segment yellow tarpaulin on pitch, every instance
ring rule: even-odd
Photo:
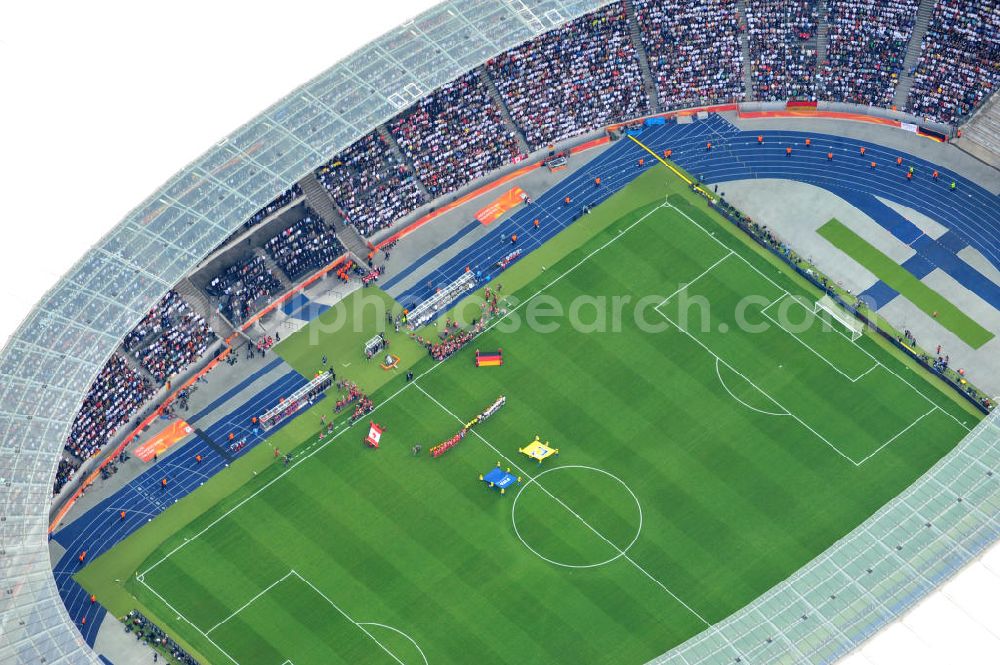
[[[559,455],[559,449],[550,447],[548,442],[541,442],[537,435],[534,440],[525,447],[519,449],[519,452],[541,463],[544,460],[551,456]]]

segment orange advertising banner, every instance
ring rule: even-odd
[[[135,448],[134,454],[144,462],[150,461],[154,456],[161,455],[172,446],[192,433],[193,429],[186,421],[179,419],[169,424],[166,428],[145,443]]]
[[[475,217],[482,225],[487,225],[498,219],[507,212],[512,209],[521,204],[525,195],[524,190],[519,187],[514,187],[502,195],[490,204],[476,213]]]

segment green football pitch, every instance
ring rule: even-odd
[[[374,452],[361,444],[369,419],[319,444],[304,445],[290,468],[272,468],[162,541],[127,586],[136,601],[209,662],[221,665],[326,665],[334,663],[642,663],[731,614],[801,567],[903,490],[956,444],[976,420],[867,335],[853,341],[838,321],[812,312],[817,297],[736,236],[701,200],[676,185],[658,181],[656,202],[620,214],[512,294],[507,314],[470,346],[443,363],[414,360],[415,382],[391,381],[373,394],[377,407],[371,418],[384,425],[383,446]],[[507,405],[441,458],[432,459],[425,450],[448,438],[502,394]],[[503,497],[478,479],[498,464],[521,478]],[[561,450],[540,466],[517,451],[537,435]],[[473,349],[503,349],[504,367],[476,369]],[[626,189],[605,206],[626,211],[633,190]],[[306,357],[293,336],[291,356]]]

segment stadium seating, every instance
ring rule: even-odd
[[[408,159],[412,161],[421,180],[432,196],[439,196],[455,190],[477,178],[515,160],[520,155],[515,136],[504,124],[500,112],[481,83],[478,74],[470,72],[425,98],[390,122],[389,128]]]
[[[356,142],[316,171],[316,176],[326,188],[346,219],[366,236],[386,227],[424,203],[424,198],[416,184],[412,172],[404,165],[398,162],[387,144],[376,130]]]
[[[72,478],[80,465],[62,457],[59,461],[53,487],[53,495],[58,494],[62,489]]]
[[[792,99],[815,99],[816,51],[803,45],[816,34],[818,13],[816,0],[748,0],[746,21],[752,72],[753,95],[756,100],[769,101]]]
[[[232,265],[212,281],[206,289],[208,293],[220,299],[219,310],[232,321],[242,321],[254,313],[259,302],[279,292],[282,284],[270,271],[261,255],[253,255]]]
[[[135,356],[145,368],[162,385],[203,356],[215,335],[201,316],[188,309],[178,311],[170,322],[170,326],[151,344]]]
[[[922,45],[922,52],[908,100],[908,106],[914,114],[951,124],[969,115],[1000,83],[1000,2],[996,0],[938,0]]]
[[[555,141],[615,122],[640,116],[649,113],[648,100],[644,90],[637,56],[629,35],[625,10],[622,2],[616,2],[549,32],[488,62],[487,68],[514,120],[524,133],[530,146],[535,150]]]
[[[661,108],[666,110],[712,103],[742,101],[745,95],[736,0],[633,0],[642,33],[642,40],[658,90]]]
[[[134,414],[153,394],[153,386],[129,366],[124,357],[116,353],[105,365],[92,385],[72,425],[66,444],[67,450],[83,461],[98,453],[120,426],[128,422]]]
[[[819,77],[819,97],[825,100],[877,106],[887,108],[891,106],[908,44],[914,27],[919,0],[828,0],[829,43],[827,58]]]
[[[161,385],[202,356],[215,335],[203,317],[195,312],[187,302],[175,291],[171,290],[154,306],[124,340],[123,345]]]
[[[307,208],[305,216],[267,241],[265,248],[273,260],[290,279],[295,279],[309,271],[314,271],[327,265],[344,253],[345,249],[333,232],[319,217],[315,212]]]
[[[297,183],[290,188],[286,190],[269,203],[259,210],[244,223],[244,228],[249,228],[259,223],[273,213],[304,194]]]

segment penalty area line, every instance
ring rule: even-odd
[[[940,409],[936,405],[933,408],[917,418],[899,432],[886,441],[868,455],[855,464],[859,466],[864,463],[877,454],[898,438],[915,426],[922,420],[929,415]]]
[[[293,570],[288,575],[293,575],[308,586],[319,595],[332,607],[346,619],[353,624],[374,642],[387,654],[400,665],[406,665],[400,659],[360,623],[355,620],[342,609],[328,596],[314,585],[312,582]]]
[[[205,631],[206,635],[215,630],[233,618],[273,588],[293,575],[295,571],[291,571],[280,578],[273,582],[221,621]]]
[[[149,585],[144,579],[137,580],[152,593],[172,612],[180,619],[189,625],[202,636],[230,661],[235,665],[241,665],[234,658],[207,635],[207,633],[199,628],[191,621],[174,607],[158,592]]]

